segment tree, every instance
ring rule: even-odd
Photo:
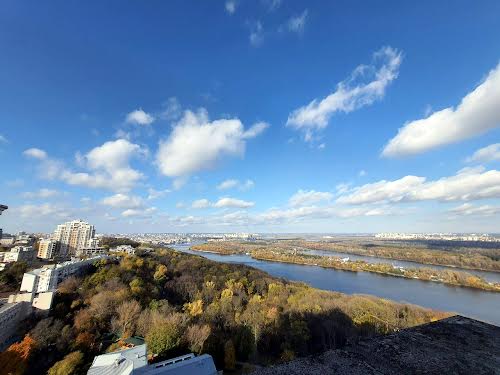
[[[30,331],[30,335],[37,343],[37,348],[42,350],[46,348],[50,345],[56,343],[60,335],[64,325],[62,321],[55,319],[51,318],[47,318],[38,322],[36,326]]]
[[[235,349],[232,340],[229,340],[225,343],[224,348],[224,368],[228,370],[233,370],[235,369],[236,361]]]
[[[204,343],[208,338],[210,336],[211,330],[210,326],[206,324],[204,325],[195,325],[188,326],[186,333],[186,340],[188,341],[190,350],[193,352],[200,354],[203,350]]]
[[[166,266],[162,264],[161,264],[159,265],[158,265],[154,274],[154,280],[158,282],[162,282],[166,280],[166,277],[168,270]]]
[[[142,309],[139,303],[135,300],[131,300],[124,302],[118,306],[116,312],[118,316],[112,320],[112,325],[115,331],[120,331],[123,338],[124,337],[129,337],[135,334],[138,319],[141,313]]]
[[[65,356],[62,360],[55,363],[48,371],[47,375],[69,375],[77,373],[78,368],[83,362],[83,354],[79,351],[75,351]]]
[[[171,322],[164,322],[158,326],[151,329],[146,337],[146,342],[150,351],[154,354],[161,356],[165,355],[169,350],[176,348],[180,345],[181,335],[179,328]]]
[[[203,302],[200,298],[200,300],[197,300],[190,303],[186,303],[184,306],[185,310],[189,312],[190,315],[194,317],[195,316],[201,315],[203,312]]]
[[[18,343],[13,344],[4,352],[0,354],[0,358],[1,370],[2,374],[13,375],[20,375],[24,374],[27,368],[29,359],[35,348],[36,344],[35,340],[28,335],[26,335],[22,341]]]

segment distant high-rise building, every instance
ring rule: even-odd
[[[3,211],[8,209],[8,206],[4,205],[1,205],[0,203],[0,215],[1,215]],[[0,240],[2,237],[3,232],[1,228],[0,229]]]
[[[49,259],[53,258],[56,254],[57,246],[57,241],[49,239],[42,239],[41,241],[40,239],[37,255],[38,258],[43,259]]]
[[[58,255],[61,256],[75,255],[77,250],[86,247],[89,240],[95,237],[95,227],[89,223],[79,220],[75,220],[58,225],[53,235],[52,239],[58,242]]]

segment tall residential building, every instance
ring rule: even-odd
[[[79,220],[75,220],[58,225],[53,235],[52,239],[58,242],[58,248],[59,256],[67,256],[76,254],[76,251],[86,246],[89,240],[95,237],[95,227],[89,223]]]
[[[53,258],[56,254],[57,245],[57,241],[49,239],[42,239],[41,241],[40,239],[37,255],[38,258],[43,259],[49,259]]]
[[[8,209],[8,206],[0,204],[0,216],[4,210]],[[1,228],[0,229],[0,239],[2,239],[2,234],[3,232]]]

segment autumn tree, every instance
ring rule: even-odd
[[[12,344],[5,352],[0,353],[0,363],[1,365],[0,370],[2,374],[11,375],[20,375],[24,374],[28,366],[28,363],[32,354],[35,349],[36,343],[34,339],[27,334],[21,342]]]
[[[199,325],[195,324],[188,327],[186,331],[186,339],[189,345],[190,351],[200,354],[203,350],[204,344],[210,335],[211,329],[208,324],[203,325]]]
[[[140,316],[142,309],[139,303],[135,300],[131,300],[122,302],[116,309],[117,317],[112,320],[112,326],[114,331],[119,331],[123,337],[129,337],[134,335],[136,330],[137,322]]]
[[[83,362],[84,355],[79,351],[75,351],[65,356],[62,360],[55,363],[48,371],[47,375],[69,375],[77,373],[78,368]]]

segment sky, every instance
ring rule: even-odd
[[[52,232],[57,224],[74,219],[90,221],[99,233],[176,232],[288,232],[353,233],[396,232],[500,232],[500,1],[441,1],[294,1],[290,0],[120,1],[32,1],[4,0],[0,6],[0,203],[10,206],[0,218],[4,231]]]

